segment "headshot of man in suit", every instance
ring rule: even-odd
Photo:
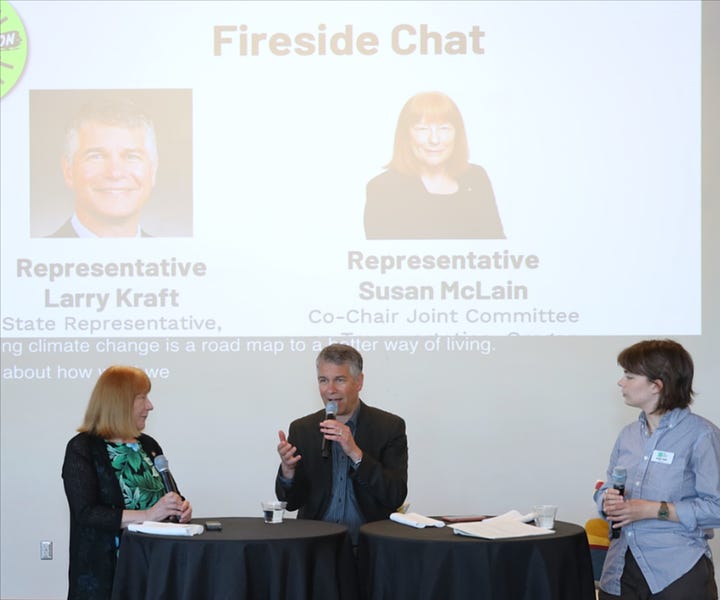
[[[142,210],[152,195],[159,163],[155,128],[150,118],[129,101],[107,101],[102,103],[86,105],[66,129],[61,162],[64,182],[74,195],[74,213],[51,237],[148,237],[142,228]]]

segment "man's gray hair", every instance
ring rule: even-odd
[[[316,360],[316,367],[319,367],[320,363],[327,362],[339,365],[348,364],[353,377],[357,378],[362,373],[363,367],[363,359],[360,353],[354,347],[343,344],[333,344],[324,348],[319,354]]]
[[[148,115],[132,102],[123,100],[115,100],[88,104],[82,107],[76,116],[68,125],[66,129],[63,150],[63,156],[68,163],[72,163],[73,159],[78,147],[79,130],[84,126],[91,123],[98,123],[130,129],[144,128],[145,132],[145,144],[149,155],[152,161],[157,165],[158,157],[157,143],[154,124]]]

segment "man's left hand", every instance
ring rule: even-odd
[[[344,453],[354,462],[361,460],[363,455],[362,451],[357,445],[350,429],[346,424],[334,419],[321,421],[320,426],[321,432],[327,440],[337,442],[342,448]]]

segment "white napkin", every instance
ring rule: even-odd
[[[535,512],[528,513],[524,515],[518,511],[513,509],[507,512],[497,516],[489,518],[484,519],[485,522],[489,522],[506,520],[510,520],[522,522],[527,523],[533,521],[537,515]]]
[[[141,523],[133,523],[128,526],[128,530],[141,533],[162,535],[181,536],[191,536],[203,533],[204,529],[203,524],[182,524],[166,522],[145,521]]]
[[[390,515],[390,519],[396,522],[418,528],[433,527],[444,527],[444,522],[421,515],[417,513],[403,513],[395,512]]]

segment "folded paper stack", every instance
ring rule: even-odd
[[[455,534],[488,539],[495,539],[553,534],[554,530],[537,527],[526,522],[533,520],[536,515],[532,513],[523,515],[514,509],[506,513],[478,522],[453,525],[452,528]]]

